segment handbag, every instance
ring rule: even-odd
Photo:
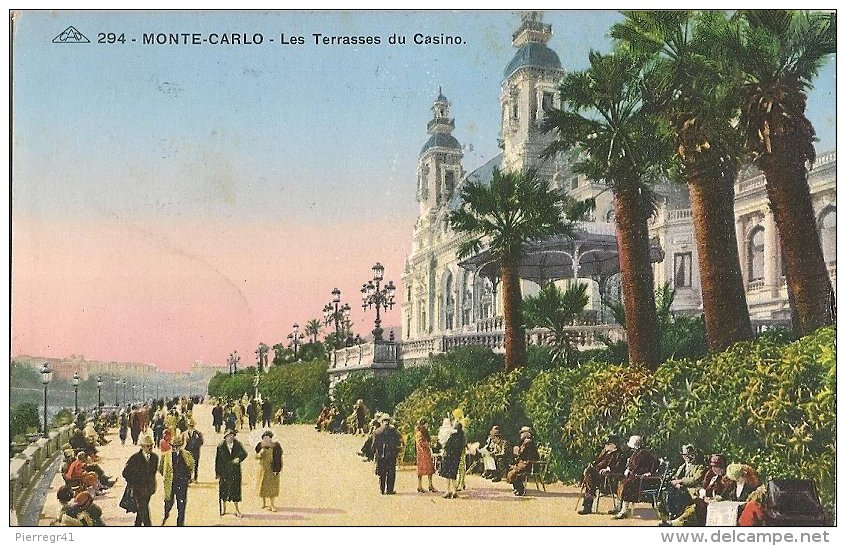
[[[137,512],[137,503],[132,494],[132,491],[130,487],[126,487],[124,491],[123,495],[118,505],[127,512]]]

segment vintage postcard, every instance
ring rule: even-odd
[[[448,10],[66,10],[10,10],[10,521],[16,541],[92,539],[81,527],[572,527],[620,540],[632,532],[654,541],[828,542],[836,517],[836,85],[836,19],[832,12],[777,11]],[[803,527],[775,535],[757,526]]]

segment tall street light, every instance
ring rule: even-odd
[[[238,355],[237,350],[230,354],[227,361],[229,366],[229,374],[231,375],[237,372],[237,367],[240,360],[240,356]]]
[[[335,331],[335,337],[334,348],[337,349],[342,345],[341,332],[341,325],[346,323],[350,309],[349,303],[340,307],[341,292],[337,287],[332,291],[333,301],[326,305],[323,310],[324,314],[324,322],[327,327],[334,323]]]
[[[125,405],[127,402],[127,382],[125,378],[122,382],[123,388],[123,401]]]
[[[135,404],[137,400],[136,391],[136,384],[133,383],[132,388],[132,403]]]
[[[97,406],[97,411],[98,415],[101,411],[101,407],[102,405],[101,396],[102,392],[103,381],[101,376],[98,376],[96,382],[98,391]]]
[[[41,378],[44,388],[44,413],[43,436],[48,438],[48,401],[47,397],[48,385],[51,382],[53,370],[49,369],[49,365],[46,361],[40,370]]]
[[[116,379],[115,382],[115,406],[119,408],[119,405],[118,390],[121,383],[120,379]]]
[[[304,338],[304,334],[299,332],[299,326],[296,322],[293,326],[293,332],[288,335],[287,338],[289,341],[289,347],[292,346],[294,350],[294,361],[297,361],[298,347]]]
[[[78,389],[80,382],[80,377],[78,371],[73,374],[72,382],[74,389],[74,413],[75,415],[79,413],[78,400]]]
[[[361,290],[362,294],[362,306],[365,311],[374,305],[376,310],[375,328],[372,332],[375,341],[382,341],[383,330],[381,326],[380,308],[386,311],[394,306],[394,297],[396,288],[391,280],[383,287],[379,286],[384,277],[384,267],[378,262],[372,267],[373,275],[373,280],[364,284]]]
[[[146,401],[146,384],[144,383],[142,383],[141,387],[142,395],[141,399],[142,403]]]

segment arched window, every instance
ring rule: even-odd
[[[759,226],[751,230],[748,240],[748,261],[749,281],[763,279],[764,275],[764,246],[765,239],[763,227]]]
[[[472,284],[473,280],[473,274],[469,271],[465,271],[464,274],[462,299],[461,304],[461,321],[462,325],[470,325],[473,319],[472,315],[473,307],[473,288]]]
[[[824,258],[827,263],[836,263],[836,208],[833,206],[829,206],[824,209],[820,215],[818,223],[821,243]]]

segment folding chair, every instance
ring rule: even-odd
[[[542,487],[544,492],[546,492],[544,480],[548,467],[551,454],[551,447],[548,445],[543,445],[538,447],[539,460],[532,462],[527,480],[533,478],[538,491]]]

